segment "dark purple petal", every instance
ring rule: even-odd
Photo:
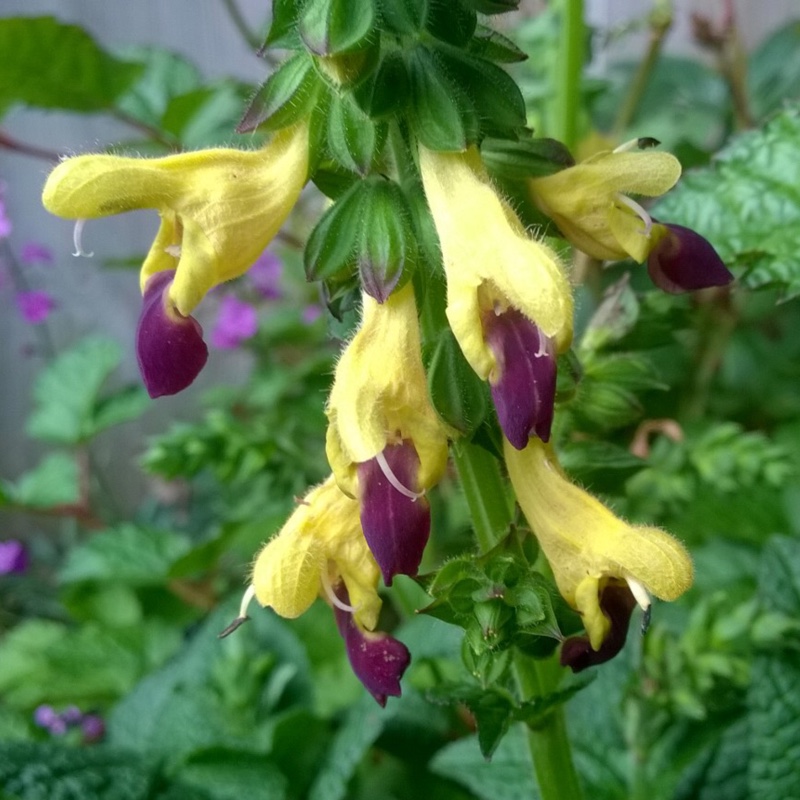
[[[334,612],[339,631],[344,640],[347,653],[354,674],[382,707],[386,704],[387,696],[401,696],[400,681],[410,662],[410,653],[404,644],[385,633],[379,632],[369,632],[360,628],[350,612],[334,607]],[[341,584],[336,590],[336,594],[345,604],[349,604],[348,593]]]
[[[208,350],[202,337],[202,328],[193,317],[183,317],[172,306],[168,297],[168,290],[174,275],[173,271],[162,271],[152,276],[146,286],[136,336],[137,358],[141,375],[148,393],[154,398],[178,393],[190,385],[205,365],[208,355]]]
[[[556,360],[552,342],[539,330],[537,326],[516,309],[510,308],[500,314],[490,313],[483,318],[486,341],[496,358],[498,377],[491,384],[491,392],[501,428],[509,442],[518,450],[526,448],[530,435],[535,435],[545,442],[549,441],[553,419],[556,381]]]
[[[395,575],[400,574],[413,576],[417,574],[430,531],[430,509],[428,501],[421,496],[415,499],[407,496],[393,486],[379,463],[379,456],[358,465],[358,477],[360,497],[360,517],[365,539],[380,568],[386,585],[390,586]],[[410,441],[387,446],[382,455],[398,482],[412,492],[416,492],[419,461],[416,451]]]
[[[17,540],[9,540],[4,542],[0,542],[0,574],[23,573],[27,570],[29,561],[27,549],[23,543]]]
[[[250,304],[240,300],[235,295],[229,294],[222,299],[220,304],[217,318],[211,336],[211,342],[214,347],[220,349],[232,349],[237,347],[244,341],[254,336],[258,329],[258,314],[256,308]]]
[[[98,714],[86,714],[81,721],[81,728],[83,735],[83,741],[85,744],[97,742],[105,736],[105,727],[104,720]]]
[[[17,293],[15,299],[18,310],[26,323],[33,325],[38,325],[44,322],[55,308],[57,304],[53,298],[48,292],[41,290],[34,290],[30,291],[22,291]]]
[[[659,223],[666,231],[648,256],[647,265],[648,272],[654,284],[668,293],[679,293],[730,284],[733,277],[711,244],[697,232],[679,225]]]
[[[623,649],[626,639],[631,615],[636,603],[631,591],[625,584],[608,584],[601,592],[600,607],[611,624],[609,632],[598,651],[593,650],[586,636],[571,637],[565,640],[561,648],[560,660],[561,666],[568,666],[576,673],[590,667],[604,663],[612,659]]]

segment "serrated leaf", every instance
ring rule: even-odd
[[[44,458],[34,469],[24,474],[10,492],[10,497],[15,504],[32,508],[49,508],[77,503],[79,499],[79,482],[78,467],[74,457],[64,453],[52,453]]]
[[[93,434],[94,409],[101,386],[118,365],[121,358],[121,350],[115,342],[99,338],[88,338],[62,354],[38,375],[34,390],[34,408],[27,422],[27,432],[35,438],[57,443],[74,445],[84,441]]]
[[[78,748],[51,743],[0,743],[0,787],[16,800],[36,800],[62,798],[79,798],[83,800],[149,800],[155,779],[152,769],[129,752],[104,747]]]
[[[709,240],[727,265],[737,271],[740,282],[750,288],[777,286],[789,297],[800,294],[800,262],[797,257],[800,247],[800,163],[796,156],[800,140],[800,108],[791,107],[777,115],[760,130],[747,132],[736,137],[719,153],[710,167],[686,174],[677,188],[656,205],[652,213],[662,221],[678,223],[692,228]]]
[[[159,531],[130,524],[125,524],[94,535],[88,540],[69,551],[66,563],[59,576],[62,585],[90,580],[97,581],[112,581],[135,586],[157,585],[163,582],[173,565],[191,549],[187,537],[167,531]]]
[[[111,107],[116,99],[132,85],[141,71],[140,66],[116,59],[99,47],[86,31],[75,25],[64,24],[51,17],[18,17],[0,19],[0,50],[3,54],[0,64],[0,114],[11,105],[18,103],[44,108],[56,108],[84,112],[99,111]]]

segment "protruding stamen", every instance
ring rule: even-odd
[[[355,614],[356,608],[342,601],[335,593],[328,574],[327,567],[324,567],[321,572],[321,583],[327,597],[333,606],[347,613]]]
[[[623,143],[613,150],[613,153],[621,153],[639,150],[649,149],[660,145],[660,141],[652,137],[639,137]]]
[[[246,590],[241,601],[239,614],[240,618],[247,617],[247,611],[249,606],[255,595],[255,588],[253,584],[250,584]]]
[[[181,257],[182,249],[180,244],[174,244],[168,246],[164,248],[164,252],[171,256],[179,259]]]
[[[73,240],[75,251],[72,255],[75,257],[91,257],[95,254],[92,252],[87,252],[83,250],[82,241],[82,237],[83,229],[87,220],[83,219],[78,219],[75,223],[73,233]]]
[[[544,356],[550,356],[551,354],[547,346],[548,342],[547,338],[537,326],[536,330],[538,337],[538,348],[537,352],[533,354],[536,359]]]
[[[639,149],[639,139],[635,138],[625,142],[614,148],[613,153],[623,153],[633,151]]]
[[[401,483],[392,470],[385,457],[383,450],[376,455],[376,460],[381,470],[391,485],[399,492],[406,497],[414,501],[424,496],[424,492],[416,493],[409,489]]]
[[[638,605],[642,608],[645,613],[649,613],[651,605],[651,599],[649,593],[641,582],[631,577],[626,577],[625,579],[632,594]]]
[[[219,639],[225,638],[234,632],[246,622],[250,619],[248,616],[241,617],[241,616],[235,619],[218,634]]]
[[[222,631],[218,634],[218,638],[224,638],[230,635],[251,618],[246,614],[250,603],[254,597],[255,593],[254,585],[250,583],[244,594],[240,606],[239,615]]]
[[[649,628],[651,620],[652,606],[649,606],[644,612],[642,617],[641,628],[641,633],[643,637]]]
[[[645,225],[645,229],[642,233],[644,236],[649,237],[652,229],[653,223],[652,217],[648,213],[640,204],[623,194],[617,192],[616,199],[631,209],[641,218]]]

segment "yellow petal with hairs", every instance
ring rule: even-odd
[[[419,327],[413,285],[409,283],[389,297],[383,305],[364,293],[361,326],[346,348],[336,367],[334,383],[327,406],[329,423],[326,446],[329,463],[342,489],[352,495],[356,494],[356,465],[374,459],[387,445],[409,440],[413,443],[420,461],[418,479],[421,490],[434,485],[440,478],[446,466],[448,432],[436,413],[429,398],[426,377],[422,361]]]
[[[552,448],[533,437],[525,450],[519,451],[506,442],[504,450],[509,473],[518,501],[550,564],[560,591],[567,602],[581,614],[592,647],[597,651],[608,633],[609,621],[601,611],[599,600],[602,589],[608,581],[637,582],[661,600],[674,600],[690,588],[693,578],[692,560],[683,545],[665,532],[653,527],[631,525],[618,518],[601,502],[569,481],[562,472]]]
[[[447,282],[447,317],[451,328],[468,362],[482,379],[488,379],[496,366],[494,354],[485,341],[481,316],[492,310],[517,309],[555,342],[558,353],[566,350],[571,343],[573,307],[571,288],[556,254],[542,242],[530,238],[511,208],[498,194],[485,173],[476,150],[459,153],[435,152],[420,147],[420,165],[426,197],[439,236]]]
[[[146,208],[157,209],[162,223],[140,273],[141,290],[154,273],[168,269],[178,269],[169,295],[180,313],[187,317],[210,289],[245,272],[274,237],[295,204],[306,181],[308,168],[308,127],[305,122],[277,133],[263,149],[252,151],[219,148],[149,159],[106,155],[84,155],[65,160],[52,171],[43,190],[43,206],[58,216],[74,219],[91,219]]]
[[[380,573],[363,536],[359,519],[359,503],[341,492],[331,476],[323,483],[312,489],[298,505],[280,532],[263,547],[255,561],[252,578],[256,598],[262,606],[270,606],[281,616],[295,618],[307,610],[319,595],[330,598],[328,589],[342,579],[346,585],[356,621],[368,630],[374,630],[382,603],[376,591]]]
[[[645,260],[652,245],[646,233],[644,221],[620,198],[630,194],[651,197],[662,195],[674,186],[681,174],[680,162],[669,153],[643,151],[629,152],[603,152],[574,166],[531,181],[532,197],[537,206],[554,221],[565,237],[576,247],[594,258],[605,260],[619,260],[630,256],[640,262]]]

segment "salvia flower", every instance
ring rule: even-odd
[[[420,148],[420,164],[425,192],[439,238],[447,281],[447,319],[467,361],[481,378],[489,381],[500,424],[508,439],[519,449],[526,446],[530,434],[549,439],[555,390],[555,355],[566,350],[571,343],[573,307],[571,288],[555,253],[542,242],[530,238],[513,212],[491,185],[474,150],[463,153],[442,153]]]
[[[11,539],[0,543],[0,575],[5,574],[19,574],[23,573],[27,570],[29,562],[28,550],[20,540]]]
[[[42,290],[30,290],[17,292],[15,296],[15,300],[18,311],[25,322],[30,325],[38,325],[44,323],[57,305],[55,300],[49,292]]]
[[[221,300],[215,324],[211,334],[211,344],[218,349],[234,349],[255,335],[258,329],[258,316],[257,309],[251,304],[241,300],[232,294],[228,294]]]
[[[550,564],[559,590],[569,605],[581,614],[591,650],[598,654],[578,656],[574,651],[566,655],[577,663],[582,659],[597,663],[614,655],[625,643],[619,626],[627,627],[630,610],[614,593],[607,595],[608,587],[619,587],[649,613],[651,593],[662,600],[675,600],[691,586],[693,575],[692,562],[686,550],[676,539],[653,527],[631,525],[618,518],[598,500],[569,481],[562,472],[552,448],[533,437],[525,450],[520,451],[506,443],[504,450],[509,473],[518,501]]]
[[[654,284],[664,291],[671,293],[680,293],[729,284],[734,278],[710,242],[693,230],[676,224],[655,222],[653,232],[653,245],[647,258],[647,270]]]
[[[447,432],[430,402],[421,354],[419,328],[413,286],[409,283],[381,303],[364,293],[361,326],[339,360],[327,408],[329,422],[326,445],[329,463],[342,490],[360,500],[363,531],[387,584],[391,583],[394,574],[416,574],[430,530],[429,506],[422,493],[439,481],[447,462]]]
[[[681,174],[680,162],[670,153],[647,151],[629,151],[625,144],[619,150],[602,152],[574,166],[531,181],[533,200],[544,213],[551,217],[563,235],[576,247],[594,258],[602,260],[618,260],[630,257],[640,263],[645,261],[653,245],[651,239],[652,221],[644,210],[630,195],[653,197],[662,195],[674,186]]]
[[[302,123],[281,131],[261,150],[212,149],[151,159],[89,154],[65,160],[52,171],[43,190],[43,204],[55,215],[76,219],[76,253],[81,254],[80,225],[87,219],[147,208],[157,209],[161,217],[160,228],[140,271],[140,286],[145,295],[152,277],[163,272],[172,273],[163,306],[186,320],[210,288],[244,273],[272,240],[293,207],[308,177],[308,125]],[[148,350],[170,346],[171,338],[160,336],[166,329],[158,329],[159,338],[146,346]]]
[[[311,490],[299,504],[280,532],[264,546],[255,561],[251,585],[245,594],[238,622],[245,619],[247,606],[253,597],[263,606],[271,606],[281,617],[294,618],[305,612],[319,595],[334,608],[339,629],[344,639],[349,659],[358,678],[380,703],[384,705],[387,695],[400,695],[400,679],[409,662],[408,652],[402,644],[382,633],[373,633],[381,606],[377,589],[379,569],[361,531],[358,502],[344,494],[332,477]]]

